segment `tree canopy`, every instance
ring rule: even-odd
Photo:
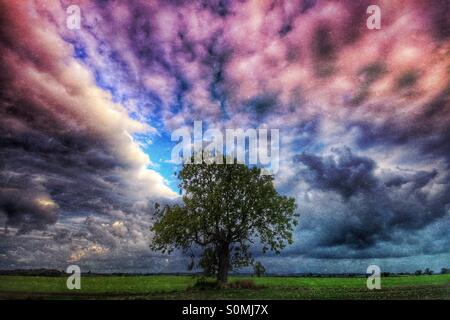
[[[295,199],[278,194],[273,184],[273,176],[261,175],[261,169],[256,167],[251,168],[243,164],[211,164],[203,162],[202,164],[184,164],[178,175],[183,196],[183,203],[157,209],[156,220],[151,229],[154,234],[150,248],[167,254],[178,248],[192,257],[191,267],[200,266],[206,273],[216,275],[219,283],[227,282],[228,273],[231,269],[250,265],[253,261],[250,249],[260,248],[264,252],[270,250],[278,254],[288,244],[292,243],[293,228],[297,224]]]

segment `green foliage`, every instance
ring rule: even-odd
[[[293,229],[297,222],[295,211],[296,205],[294,199],[279,195],[273,185],[273,177],[261,174],[261,169],[254,167],[250,168],[243,164],[203,164],[184,164],[178,176],[183,194],[183,205],[166,206],[163,210],[158,209],[157,220],[151,229],[155,233],[150,248],[168,254],[177,248],[190,255],[193,261],[192,266],[198,265],[208,274],[218,274],[218,281],[225,282],[229,270],[250,265],[253,261],[248,247],[256,241],[260,241],[263,253],[270,250],[278,254],[287,244],[291,244]]]
[[[431,275],[435,272],[429,268],[426,268],[424,272],[424,274],[429,275]]]
[[[202,290],[218,288],[217,283],[217,282],[209,280],[208,279],[208,278],[201,276],[203,277],[198,278],[194,285],[193,286],[194,289]]]

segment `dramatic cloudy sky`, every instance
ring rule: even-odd
[[[278,191],[297,199],[300,222],[295,233],[295,243],[278,256],[259,257],[270,272],[364,272],[369,264],[379,264],[384,271],[413,271],[419,268],[450,266],[450,4],[448,0],[424,1],[307,0],[283,1],[88,1],[0,0],[0,84],[0,268],[64,268],[70,264],[79,264],[83,270],[112,271],[165,272],[186,270],[183,256],[165,256],[148,250],[154,202],[177,201],[178,191],[170,156],[174,143],[169,134],[178,127],[191,127],[196,119],[213,128],[279,128],[281,140],[281,164],[275,180]],[[373,3],[381,7],[381,30],[368,30],[366,8]],[[81,7],[81,29],[68,30],[66,8],[73,3]]]

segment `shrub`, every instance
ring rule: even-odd
[[[254,265],[254,274],[256,277],[260,277],[265,274],[265,268],[262,264],[262,263],[258,261]]]
[[[194,283],[193,288],[202,290],[209,289],[218,288],[218,284],[217,282],[213,280],[209,280],[205,277],[201,277]]]
[[[257,288],[256,284],[251,280],[238,280],[231,282],[223,284],[220,283],[212,279],[209,279],[203,276],[199,278],[198,278],[196,282],[194,284],[191,289],[203,290],[214,289],[252,289]]]
[[[231,282],[225,285],[226,288],[235,289],[252,289],[256,287],[254,281],[250,280],[236,280],[238,281]]]

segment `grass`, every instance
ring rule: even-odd
[[[154,299],[450,299],[450,275],[394,276],[382,278],[382,290],[367,290],[366,285],[366,279],[362,277],[267,277],[255,278],[239,276],[233,276],[229,281],[245,280],[252,279],[257,287],[250,289],[222,289],[208,288],[204,290],[193,288],[197,278],[191,276],[155,275],[153,276],[86,276],[81,278],[81,290],[67,290],[65,277],[11,276],[0,276],[0,299],[7,299]]]

